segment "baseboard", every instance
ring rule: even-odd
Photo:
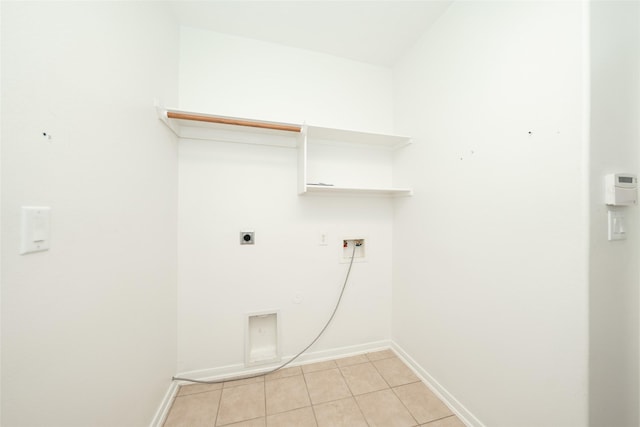
[[[157,427],[162,426],[166,418],[173,401],[178,390],[179,386],[175,381],[172,381],[152,421],[150,425],[152,427]]]
[[[282,357],[281,362],[272,363],[264,365],[258,367],[254,366],[248,368],[242,363],[207,369],[183,372],[176,375],[176,377],[189,378],[199,380],[218,380],[238,376],[257,374],[268,371],[280,365],[291,358],[293,355]],[[390,348],[392,341],[386,340],[379,341],[356,345],[337,348],[306,353],[287,366],[293,366],[324,361],[339,358]]]
[[[473,427],[485,427],[485,425],[476,417],[442,385],[411,357],[396,343],[392,341],[391,346],[392,350],[410,367],[411,367],[416,374],[456,415],[466,426]]]
[[[391,348],[391,342],[388,340],[382,340],[363,344],[313,352],[304,354],[287,366],[295,366],[351,356],[364,353]],[[244,364],[237,364],[216,368],[184,372],[175,376],[200,380],[216,380],[257,373],[265,372],[278,366],[293,356],[292,356],[284,357],[280,363],[276,363],[259,367],[245,368]],[[160,427],[164,422],[180,385],[188,383],[184,381],[173,381],[163,399],[151,423],[151,427]]]

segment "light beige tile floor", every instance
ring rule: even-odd
[[[439,400],[390,349],[336,360],[286,368],[275,373],[253,379],[227,382],[223,384],[195,384],[181,386],[166,419],[164,426],[213,427],[367,427],[411,427],[415,426],[436,427],[464,427],[463,423]]]

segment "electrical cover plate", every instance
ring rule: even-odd
[[[625,221],[624,212],[619,210],[608,210],[608,241],[617,240],[626,240],[626,225]]]
[[[47,250],[50,248],[50,219],[51,207],[23,207],[21,208],[22,220],[20,255]]]
[[[254,231],[241,231],[240,234],[240,244],[243,245],[251,245],[255,244],[255,238]]]

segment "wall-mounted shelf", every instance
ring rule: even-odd
[[[369,146],[377,146],[395,149],[403,147],[411,143],[411,138],[403,136],[392,135],[364,132],[323,127],[308,125],[306,128],[306,134],[310,141],[335,141],[339,143],[363,144]]]
[[[178,137],[186,139],[207,140],[277,146],[293,148],[297,147],[297,139],[302,130],[302,125],[240,118],[207,114],[168,108],[157,108],[158,116]]]
[[[326,186],[311,184],[306,184],[306,193],[331,194],[354,194],[371,195],[394,196],[408,196],[412,194],[412,190],[408,188],[373,188],[351,187]]]
[[[409,137],[319,127],[308,125],[303,128],[298,147],[298,194],[350,194],[396,196],[405,196],[413,194],[410,188],[397,188],[393,186],[393,159],[395,152],[411,143]]]
[[[294,148],[298,149],[298,194],[336,194],[394,196],[405,196],[413,194],[411,189],[393,187],[393,157],[395,152],[411,143],[410,137],[338,129],[325,127],[258,120],[206,114],[168,108],[157,108],[160,119],[180,138],[266,145]]]

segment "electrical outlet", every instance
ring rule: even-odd
[[[240,234],[240,244],[243,245],[251,245],[255,244],[255,238],[254,231],[241,231]]]

